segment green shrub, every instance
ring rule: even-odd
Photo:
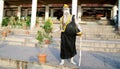
[[[43,27],[43,29],[44,29],[47,34],[48,32],[48,34],[52,32],[52,24],[53,24],[51,20],[49,18],[46,22],[45,20],[45,23]]]
[[[37,37],[36,38],[40,44],[43,42],[44,38],[44,36],[42,32],[40,31],[37,32]]]
[[[8,17],[4,18],[2,22],[2,26],[8,26],[9,21],[10,21]]]

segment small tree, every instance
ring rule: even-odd
[[[36,38],[40,44],[43,42],[44,37],[42,32],[40,31],[37,32],[37,37]]]
[[[52,31],[52,27],[53,23],[51,19],[49,18],[50,19],[46,20],[43,26],[44,32],[45,30],[44,37],[50,40],[52,37],[50,34]]]
[[[49,18],[50,19],[46,20],[44,25],[43,28],[47,34],[51,33],[52,31],[52,25],[53,23],[51,19]]]

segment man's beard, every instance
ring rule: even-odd
[[[64,22],[65,24],[68,20],[68,18],[70,14],[69,12],[64,12],[63,17],[64,15]]]

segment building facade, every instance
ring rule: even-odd
[[[119,4],[118,5],[118,0],[108,0],[110,1],[104,0],[98,0],[100,1],[94,0],[91,1],[87,0],[82,1],[80,0],[69,0],[71,1],[65,0],[48,0],[50,1],[46,0],[31,0],[33,1],[29,0],[26,1],[22,0],[1,0],[0,2],[1,8],[0,10],[4,10],[2,11],[1,12],[1,16],[0,21],[2,21],[2,17],[18,16],[17,17],[19,18],[24,17],[31,16],[31,29],[35,24],[35,22],[36,16],[43,17],[45,17],[46,20],[48,17],[56,17],[58,20],[62,15],[62,9],[64,4],[68,4],[70,6],[71,10],[71,14],[73,14],[77,15],[77,16],[81,21],[81,19],[84,20],[86,19],[87,20],[91,19],[96,20],[101,18],[99,17],[105,17],[107,19],[111,19],[117,15],[118,8]]]

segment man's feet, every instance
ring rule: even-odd
[[[71,59],[71,63],[75,65],[76,65],[76,64],[73,59],[73,56]]]
[[[61,60],[60,65],[64,65],[64,60]]]
[[[73,61],[70,62],[75,65],[77,64]]]
[[[73,56],[70,61],[72,64],[76,65],[75,61],[74,63]],[[66,62],[62,59],[59,65],[64,65],[64,62]]]

